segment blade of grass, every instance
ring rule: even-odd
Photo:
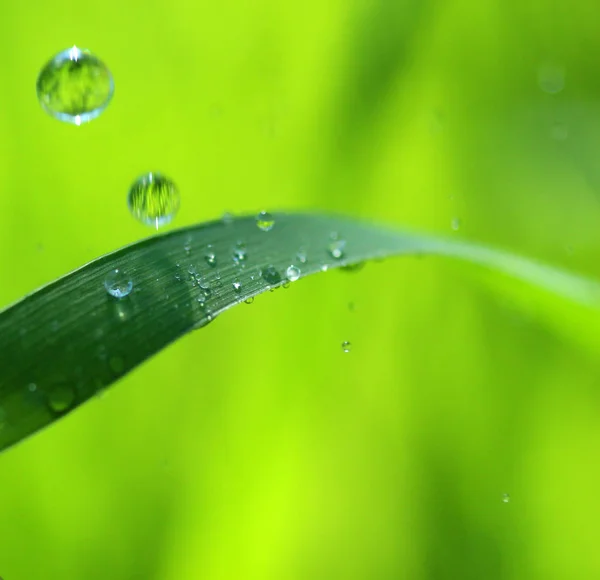
[[[276,214],[273,230],[260,231],[253,217],[239,217],[229,221],[215,221],[153,237],[102,257],[40,289],[0,312],[0,451],[65,415],[188,331],[205,325],[225,310],[268,289],[285,283],[287,267],[296,266],[301,277],[332,268],[355,265],[364,261],[408,254],[435,254],[455,257],[503,272],[594,310],[600,307],[600,283],[497,250],[467,243],[382,227],[341,217],[295,214]],[[106,276],[116,268],[127,274],[134,285],[131,294],[119,300],[109,295],[104,286]]]

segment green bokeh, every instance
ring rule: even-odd
[[[353,579],[587,580],[600,577],[600,470],[596,460],[600,437],[600,374],[594,326],[573,307],[540,305],[527,289],[440,258],[407,258],[369,265],[357,273],[319,275],[235,309],[165,350],[95,401],[0,456],[0,576],[6,580]],[[600,75],[600,7],[592,0],[550,3],[531,0],[407,0],[275,2],[110,1],[80,5],[34,0],[28,3],[5,2],[1,5],[3,72],[0,99],[0,304],[4,305],[96,256],[149,235],[127,212],[127,189],[138,174],[157,169],[174,178],[181,192],[181,209],[172,227],[259,209],[316,209],[339,212],[484,241],[600,277]],[[92,49],[113,71],[116,89],[112,103],[100,118],[81,128],[61,123],[44,113],[35,97],[35,76],[52,55],[74,44]],[[550,63],[565,70],[565,88],[556,94],[542,92],[537,75]]]

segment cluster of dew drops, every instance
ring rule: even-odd
[[[113,97],[115,85],[111,72],[102,60],[88,50],[73,46],[58,53],[44,65],[38,76],[36,86],[38,100],[45,111],[57,120],[79,126],[99,117],[107,108]],[[140,222],[157,230],[174,220],[180,206],[180,192],[174,180],[160,172],[151,171],[138,176],[130,186],[127,195],[127,203],[130,213]],[[119,300],[128,296],[133,290],[133,281],[125,270],[118,268],[107,273],[104,282],[104,288],[111,297]],[[261,231],[268,232],[276,225],[273,215],[262,210],[256,217],[256,225]],[[337,260],[344,256],[345,241],[333,235],[328,251],[331,257]],[[262,271],[262,276],[268,284],[277,284],[281,279],[275,267],[269,266]],[[284,286],[301,278],[301,268],[292,263],[285,271],[286,282]],[[233,260],[242,263],[247,253],[241,244],[234,251]],[[211,265],[216,264],[216,255],[208,250],[206,261]],[[233,280],[233,291],[241,294],[242,286],[240,280]],[[297,257],[299,265],[306,263],[306,253],[300,250]],[[344,353],[350,352],[351,346],[347,340],[341,345]],[[204,300],[210,294],[210,288],[204,287]],[[227,213],[222,220],[226,222],[232,218]],[[254,297],[249,297],[246,302],[251,303]]]

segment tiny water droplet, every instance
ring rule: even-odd
[[[204,281],[199,284],[201,290],[206,298],[208,298],[211,296],[212,292],[210,285],[207,281]]]
[[[281,280],[281,276],[277,270],[273,265],[270,265],[264,269],[261,273],[262,278],[269,284],[272,285],[279,283]]]
[[[233,223],[234,219],[234,218],[233,214],[229,212],[225,212],[222,217],[222,220],[223,224],[227,225],[231,225]]]
[[[70,409],[76,401],[76,393],[73,387],[65,383],[59,383],[51,386],[46,393],[48,406],[54,413],[62,413]]]
[[[301,263],[304,264],[307,262],[307,253],[303,250],[299,250],[296,255],[297,260]]]
[[[301,272],[299,268],[293,265],[291,265],[287,268],[286,273],[286,275],[287,279],[291,282],[298,280],[301,274]]]
[[[179,210],[180,202],[180,194],[178,188],[172,180],[158,172],[149,172],[138,177],[130,187],[127,200],[130,211],[135,218],[143,224],[152,226],[157,229],[171,222]]]
[[[248,297],[244,302],[247,304],[252,304],[254,301],[254,296],[250,296],[252,297]]]
[[[337,260],[341,259],[344,255],[345,245],[346,247],[346,240],[335,239],[328,245],[328,252],[331,256],[333,258]]]
[[[275,226],[275,220],[271,213],[265,211],[261,211],[256,217],[256,221],[258,228],[265,232],[269,231]]]
[[[504,493],[502,496],[502,502],[505,503],[509,503],[511,498],[510,499],[510,495],[508,493]]]
[[[344,353],[349,353],[351,350],[351,343],[348,341],[344,341],[341,346]]]
[[[214,267],[217,265],[217,261],[216,254],[213,249],[212,245],[208,245],[207,248],[205,255],[205,260],[209,266]]]
[[[247,260],[247,251],[244,244],[242,242],[238,242],[235,247],[233,251],[233,260],[236,265],[240,265]]]
[[[107,107],[114,93],[114,84],[112,76],[107,66],[88,50],[74,46],[57,54],[42,68],[37,79],[36,87],[38,100],[45,111],[58,120],[74,124],[78,126],[99,116]]]
[[[112,296],[119,299],[128,296],[133,288],[133,284],[129,276],[122,270],[117,268],[110,272],[106,277],[104,281],[104,285],[107,292]]]
[[[30,392],[35,392],[37,388],[37,387],[36,383],[32,383],[34,382],[30,383],[29,383],[27,387]]]
[[[291,284],[289,280],[286,280],[282,285],[283,289],[287,289],[289,288]]]
[[[185,243],[184,248],[184,250],[187,256],[189,256],[191,253],[191,244],[189,243]]]
[[[454,217],[451,222],[451,227],[453,231],[457,231],[459,230],[461,226],[461,222],[460,218],[456,217]]]
[[[232,284],[233,288],[236,293],[240,293],[242,288],[242,285],[240,281],[239,280],[235,280]]]

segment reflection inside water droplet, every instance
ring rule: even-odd
[[[137,178],[130,188],[127,200],[128,206],[133,216],[143,224],[152,226],[157,229],[171,222],[179,210],[180,202],[180,196],[178,188],[172,180],[158,172],[149,172]]]
[[[112,76],[107,66],[89,51],[75,46],[59,53],[44,66],[38,76],[36,87],[38,99],[43,109],[58,120],[78,125],[89,121],[97,117],[105,110],[111,99],[114,91],[114,84]]]

